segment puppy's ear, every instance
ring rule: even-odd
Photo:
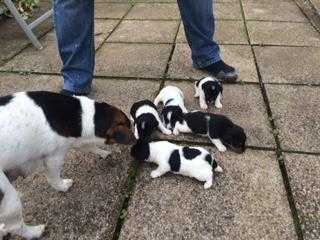
[[[144,161],[148,159],[150,155],[150,151],[149,142],[144,141],[142,140],[138,140],[136,144],[131,148],[131,156],[136,160],[140,162]]]

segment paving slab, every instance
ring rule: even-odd
[[[97,49],[103,42],[108,36],[116,26],[120,20],[115,20],[95,19],[94,26],[95,35],[94,33],[95,39],[95,48]],[[56,35],[54,31],[54,30],[44,36],[46,37],[42,40],[47,41],[56,41]]]
[[[14,19],[12,18],[4,18],[0,20],[0,30],[1,34],[0,41],[0,46],[6,46],[1,48],[0,61],[0,65],[17,54],[23,49],[30,44],[30,41]],[[51,3],[40,1],[39,8],[34,9],[33,15],[31,17],[27,22],[29,23],[33,21],[51,8]],[[37,27],[35,29],[34,33],[39,37],[52,29],[52,19],[50,18]]]
[[[95,18],[115,18],[119,19],[121,18],[127,13],[131,6],[130,6],[127,1],[126,3],[95,3]]]
[[[320,152],[320,148],[319,144],[320,140],[320,126],[319,122],[320,116],[319,108],[320,102],[320,87],[298,86],[266,85],[267,93],[276,124],[279,129],[279,135],[283,149],[310,152]]]
[[[23,195],[22,199],[24,208],[25,222],[32,224],[46,223],[47,227],[44,239],[112,239],[120,208],[125,197],[126,183],[129,167],[131,160],[128,147],[114,147],[114,154],[104,160],[93,154],[83,154],[79,152],[71,151],[66,159],[63,176],[73,179],[75,183],[70,192],[64,194],[55,192],[47,183],[42,172],[30,175],[25,179],[18,179],[17,188]],[[142,81],[108,80],[95,79],[94,84],[94,97],[100,101],[105,101],[118,107],[128,113],[131,103],[144,98],[153,98],[159,87],[158,82]],[[4,95],[23,90],[42,90],[57,91],[62,87],[58,76],[5,74],[1,73],[0,78],[0,94]]]
[[[126,20],[122,21],[120,25],[110,37],[107,41],[114,42],[132,42],[165,43],[170,43],[174,42],[175,36],[178,28],[179,22],[177,21],[156,21]]]
[[[219,20],[215,21],[215,25],[216,23],[214,37],[219,44],[248,44],[248,41],[247,36],[245,31],[245,27],[243,21],[234,21]],[[183,24],[181,24],[179,30],[177,38],[177,42],[182,43],[188,42],[186,40],[184,28]]]
[[[290,154],[285,154],[286,165],[295,202],[297,208],[300,221],[302,225],[303,234],[305,240],[313,240],[320,239],[320,188],[319,184],[320,166],[320,156],[297,154]]]
[[[217,2],[213,1],[213,7],[214,15],[216,19],[224,19],[241,20],[243,19],[241,11],[240,3],[238,2]]]
[[[262,147],[275,147],[274,139],[271,133],[271,128],[269,127],[267,115],[259,86],[251,85],[224,85],[223,98],[222,105],[223,103],[223,107],[220,111],[212,106],[208,109],[209,112],[226,115],[235,123],[243,127],[247,135],[247,145]],[[172,82],[168,81],[165,85],[173,85],[178,87],[183,91],[185,99],[185,105],[189,111],[196,110],[201,110],[199,104],[199,100],[194,97],[194,86],[192,82]],[[209,139],[206,137],[196,136],[189,134],[182,134],[177,137],[172,135],[170,137],[162,135],[158,137],[183,141],[210,143]]]
[[[61,62],[58,51],[55,41],[41,41],[43,48],[42,50],[35,49],[34,47],[28,47],[2,67],[1,66],[0,70],[13,71],[35,72],[54,73],[59,73],[61,66]]]
[[[302,22],[306,22],[308,21],[296,4],[292,1],[293,2],[280,2],[276,4],[272,4],[264,2],[255,2],[244,2],[243,4],[245,16],[246,20],[258,20],[275,21],[279,21]]]
[[[249,46],[235,45],[220,45],[221,52],[222,58],[225,62],[231,65],[237,69],[239,73],[239,80],[246,82],[258,82],[258,79],[251,49]],[[176,44],[174,52],[170,65],[169,72],[169,76],[173,78],[190,79],[195,79],[203,77],[209,75],[202,71],[197,70],[192,66],[191,53],[188,44]]]
[[[150,19],[175,20],[180,19],[180,17],[177,4],[175,2],[174,4],[168,3],[138,3],[134,5],[134,6],[126,17],[126,19],[142,19],[146,20]]]
[[[159,78],[164,74],[169,57],[171,49],[171,44],[137,44],[129,43],[125,44],[121,43],[107,43],[101,47],[96,56],[96,75],[115,76],[142,77]]]
[[[252,44],[278,45],[297,46],[320,46],[320,36],[318,32],[312,27],[310,23],[304,23],[272,22],[252,21],[248,21],[247,24],[250,39]]]
[[[265,83],[283,83],[306,84],[320,84],[320,48],[310,47],[254,47],[254,49],[262,79]]]
[[[217,157],[225,173],[217,175],[211,189],[203,190],[203,184],[192,179],[172,174],[168,174],[156,179],[151,179],[150,173],[154,166],[143,164],[132,199],[129,206],[127,218],[122,229],[120,239],[151,239],[155,240],[184,239],[263,239],[297,239],[294,228],[279,168],[273,152],[249,151],[241,155],[226,153]]]

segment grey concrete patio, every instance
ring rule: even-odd
[[[225,172],[216,176],[212,189],[204,190],[202,184],[192,179],[169,174],[157,179],[151,179],[150,172],[155,166],[147,164],[139,166],[134,163],[127,147],[115,147],[114,154],[104,160],[93,154],[84,154],[72,151],[67,158],[63,174],[76,182],[69,193],[57,193],[48,185],[42,172],[36,173],[15,183],[22,196],[26,223],[34,224],[47,224],[44,239],[83,239],[162,240],[257,239],[320,240],[320,232],[320,36],[294,1],[288,0],[247,0],[217,0],[215,5],[217,30],[215,36],[220,45],[223,58],[239,70],[241,80],[236,84],[224,85],[223,110],[211,108],[209,112],[217,112],[227,115],[235,122],[244,127],[248,137],[248,150],[241,155],[230,152],[220,153],[204,138],[187,135],[181,135],[177,137],[155,134],[156,138],[173,140],[183,145],[201,145],[214,152]],[[174,0],[138,0],[131,5],[127,1],[97,0],[95,5],[96,67],[92,98],[114,104],[128,113],[132,103],[142,99],[153,99],[164,85],[175,85],[182,89],[186,97],[186,107],[191,110],[199,108],[198,102],[193,98],[193,82],[206,74],[193,68],[177,5]],[[27,90],[42,90],[59,91],[62,85],[60,73],[61,65],[51,24],[45,23],[38,33],[45,48],[40,51],[33,48],[11,20],[0,22],[0,56],[0,95]],[[39,14],[50,6],[49,2],[42,2]]]

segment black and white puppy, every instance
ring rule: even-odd
[[[0,97],[0,150],[1,154],[0,163],[0,205],[0,235],[8,233],[15,234],[27,239],[39,238],[44,231],[45,225],[31,226],[26,225],[23,220],[21,200],[18,193],[10,182],[20,175],[25,175],[32,172],[36,168],[42,166],[46,168],[48,183],[58,191],[66,192],[73,184],[72,179],[62,179],[60,173],[65,157],[70,148],[75,148],[87,152],[93,152],[106,157],[110,153],[97,147],[114,143],[129,144],[135,143],[130,121],[122,111],[106,103],[98,103],[86,97],[73,97],[45,91],[36,91],[34,92],[21,92],[11,95]]]
[[[157,107],[159,103],[163,103],[163,109],[161,115],[166,128],[172,130],[175,126],[176,122],[178,122],[178,120],[181,124],[183,120],[183,114],[188,112],[184,104],[184,97],[183,93],[178,87],[172,86],[165,86],[167,87],[163,88],[155,99],[154,103]]]
[[[174,144],[167,141],[150,142],[138,141],[131,149],[131,155],[138,161],[144,161],[156,163],[158,165],[157,169],[151,172],[151,177],[154,178],[159,177],[170,171],[174,173],[195,178],[200,181],[205,181],[204,188],[206,189],[212,187],[213,175],[213,171],[218,172],[223,172],[222,168],[218,165],[216,161],[207,150],[201,147],[185,147]]]
[[[243,153],[245,150],[246,135],[242,127],[235,124],[228,118],[226,116],[198,111],[194,111],[188,113],[184,115],[184,119],[183,124],[177,123],[175,128],[173,132],[176,136],[179,132],[186,133],[191,133],[203,135],[208,136],[212,143],[222,152],[226,151],[226,146],[235,152],[239,153]]]
[[[211,77],[206,77],[196,82],[195,83],[195,97],[199,97],[199,100],[201,109],[207,109],[208,105],[206,104],[210,104],[214,103],[215,107],[219,108],[223,108],[221,103],[223,88],[221,83],[217,80]]]
[[[133,104],[130,110],[131,119],[134,123],[134,136],[138,139],[148,139],[150,138],[153,131],[157,128],[163,133],[169,136],[172,132],[165,127],[160,119],[157,109],[153,102],[152,102],[148,100],[142,100]]]

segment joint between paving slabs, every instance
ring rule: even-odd
[[[129,9],[127,11],[122,17],[116,25],[110,32],[98,47],[95,52],[97,53],[107,41],[111,35],[111,33],[112,35],[119,26],[125,18],[129,13],[133,7],[134,7],[135,3],[131,3]]]
[[[266,109],[270,126],[271,126],[272,132],[276,145],[276,156],[282,177],[290,209],[295,231],[299,240],[304,240],[303,235],[301,223],[298,214],[295,202],[290,184],[289,177],[285,165],[285,163],[281,146],[281,142],[280,142],[278,129],[275,123],[272,112],[270,104],[262,78],[257,60],[249,35],[247,26],[246,21],[244,23],[246,33],[250,47],[252,52],[255,65],[260,85],[261,94],[262,94]],[[240,0],[240,6],[242,15],[245,20],[245,18],[243,4]]]
[[[293,0],[293,1],[297,6],[305,17],[309,20],[309,22],[316,31],[320,34],[320,15],[317,10],[312,3],[308,0],[302,0],[304,1],[298,0]],[[305,5],[307,4],[308,6]]]
[[[137,178],[139,174],[139,164],[134,160],[133,159],[131,165],[129,168],[128,172],[129,172],[126,184],[126,188],[125,197],[119,211],[116,225],[115,229],[112,240],[118,240],[120,236],[122,228],[125,222],[127,215],[130,202],[130,201],[135,189]]]

